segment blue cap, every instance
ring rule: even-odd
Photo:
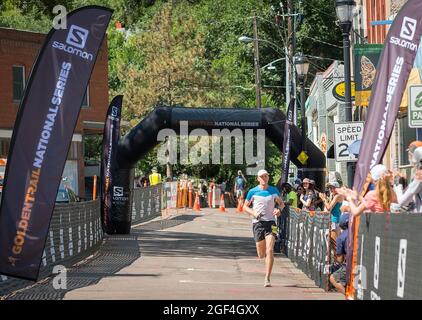
[[[349,221],[349,213],[345,213],[341,215],[339,221],[339,225],[346,225]]]

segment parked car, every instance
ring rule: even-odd
[[[56,203],[66,203],[75,202],[79,201],[78,197],[72,189],[68,187],[63,187],[61,186],[58,191],[56,198]]]

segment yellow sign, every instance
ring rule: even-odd
[[[343,81],[344,82],[340,82],[335,86],[334,87],[332,91],[333,95],[337,100],[344,101],[345,99],[345,82]],[[355,97],[355,83],[353,80],[351,83],[351,97],[353,101]]]
[[[309,158],[305,152],[303,151],[302,151],[297,158],[302,164],[305,164],[308,158]]]

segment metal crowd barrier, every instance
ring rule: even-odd
[[[422,251],[421,247],[422,241],[422,213],[403,213],[397,214],[391,213],[379,214],[370,213],[360,216],[358,239],[357,265],[354,283],[356,294],[355,298],[364,300],[375,299],[422,299]]]
[[[53,214],[48,236],[42,259],[39,280],[43,279],[51,274],[55,265],[70,266],[84,259],[94,253],[102,242],[103,234],[100,217],[100,200],[65,204],[56,204]],[[0,275],[0,298],[5,295],[15,290],[25,287],[35,282]]]
[[[279,225],[281,240],[281,251],[287,255],[293,263],[309,277],[314,280],[316,285],[327,290],[328,288],[328,275],[330,263],[329,231],[330,221],[330,215],[325,212],[315,212],[297,211],[292,208],[285,208],[279,220]]]
[[[132,225],[143,222],[147,221],[156,217],[161,216],[161,211],[163,204],[162,202],[163,198],[163,187],[162,183],[157,185],[152,186],[145,188],[137,188],[133,189],[132,212]]]

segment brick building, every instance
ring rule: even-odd
[[[0,158],[4,158],[8,155],[13,128],[18,109],[33,65],[46,36],[45,34],[17,30],[4,28],[0,28]],[[106,39],[100,50],[87,90],[69,151],[63,176],[68,178],[68,182],[81,197],[85,197],[85,179],[84,148],[83,141],[86,134],[102,134],[104,121],[108,105],[108,55]]]

